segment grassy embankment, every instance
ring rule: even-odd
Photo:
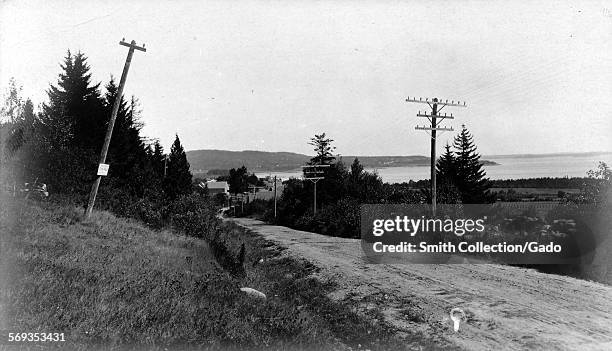
[[[234,251],[244,242],[246,249],[245,274],[232,275],[220,266],[204,240],[180,235],[167,230],[153,231],[135,221],[117,218],[108,212],[95,212],[90,222],[81,222],[80,209],[49,204],[43,205],[3,198],[0,213],[0,229],[2,242],[0,308],[0,329],[23,332],[65,332],[67,341],[62,348],[83,349],[114,345],[120,348],[144,348],[149,349],[205,347],[209,348],[336,349],[396,349],[416,343],[435,346],[418,334],[411,340],[397,340],[389,326],[372,320],[383,320],[375,313],[366,317],[353,314],[349,305],[332,302],[326,295],[335,288],[331,284],[324,284],[309,276],[317,269],[305,262],[279,257],[278,249],[256,236],[233,225],[224,232],[235,233],[226,243]],[[267,293],[267,300],[257,300],[241,292],[239,288],[245,285]]]

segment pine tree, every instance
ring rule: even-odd
[[[173,199],[186,194],[190,194],[192,191],[192,175],[189,169],[189,164],[186,157],[186,154],[180,142],[178,135],[177,134],[174,143],[173,143],[167,164],[167,175],[164,182],[164,188],[166,195]]]
[[[99,84],[92,84],[86,57],[80,53],[73,56],[69,51],[61,67],[63,71],[60,75],[56,86],[51,86],[47,91],[49,102],[42,105],[42,111],[39,115],[36,131],[41,139],[36,149],[36,155],[32,155],[39,168],[38,176],[46,181],[55,192],[78,193],[87,194],[89,190],[89,185],[95,176],[97,159],[104,136],[109,116],[104,115],[104,101],[100,95]]]
[[[163,146],[159,143],[159,139],[154,142],[153,150],[151,156],[151,161],[153,168],[159,179],[164,179],[164,171],[166,166],[165,162],[166,160],[166,156],[164,152]]]
[[[461,202],[461,196],[457,187],[458,181],[457,166],[457,162],[448,142],[445,146],[445,150],[436,163],[436,179],[437,187],[436,185],[437,200],[439,203],[446,204],[452,204]],[[430,194],[426,194],[428,199],[431,197]]]
[[[41,118],[43,124],[47,127],[46,134],[52,147],[60,149],[76,146],[86,149],[93,149],[97,150],[101,147],[109,116],[104,116],[104,101],[100,95],[99,84],[91,84],[90,68],[86,61],[85,54],[79,53],[73,56],[69,50],[62,66],[63,72],[59,75],[58,86],[51,86],[47,92],[49,100],[49,104],[43,104]]]
[[[447,143],[445,146],[445,151],[436,162],[436,173],[438,183],[445,183],[452,184],[455,182],[456,174],[456,164],[455,158],[451,149],[450,145]]]
[[[363,166],[356,157],[351,165],[350,176],[350,180],[355,183],[359,181],[362,176],[364,170]]]
[[[322,134],[314,136],[308,144],[314,146],[314,150],[316,154],[309,162],[310,165],[331,164],[335,159],[333,152],[336,148],[330,144],[335,140],[326,137],[326,133],[322,133]]]
[[[476,151],[477,149],[474,143],[473,138],[465,126],[462,126],[462,131],[454,138],[455,156],[455,184],[461,195],[461,202],[467,204],[484,203],[488,203],[492,201],[492,197],[488,190],[490,187],[490,183],[480,161],[480,156]]]
[[[148,163],[146,152],[146,148],[141,138],[140,133],[141,125],[138,121],[138,102],[133,96],[129,103],[124,100],[122,95],[113,130],[107,158],[107,163],[111,164],[111,170],[109,175],[118,180],[120,184],[140,194],[144,192],[143,186],[146,186],[143,172]],[[112,77],[110,81],[106,86],[105,103],[105,114],[110,116],[112,112],[112,108],[117,97],[118,88]]]

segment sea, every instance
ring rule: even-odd
[[[601,160],[612,167],[612,152],[608,153],[568,154],[540,155],[502,155],[484,156],[480,159],[496,162],[498,165],[485,165],[484,167],[487,177],[491,179],[511,179],[553,177],[586,177],[588,171],[596,169]],[[391,183],[399,183],[430,178],[430,168],[426,166],[412,166],[410,167],[394,167],[371,169],[366,170],[377,172],[384,182]],[[258,177],[277,176],[281,179],[301,178],[302,174],[300,170],[285,172],[264,172],[256,173]],[[350,165],[351,160],[344,160]]]

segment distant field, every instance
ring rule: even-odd
[[[575,189],[553,188],[491,188],[490,190],[494,192],[497,191],[505,191],[512,190],[518,193],[531,194],[541,195],[552,194],[557,195],[558,191],[562,191],[568,194],[579,194],[581,189]]]

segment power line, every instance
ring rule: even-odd
[[[440,124],[444,119],[455,119],[451,112],[450,116],[444,113],[444,115],[440,114],[441,110],[448,106],[453,107],[467,107],[466,103],[452,100],[444,100],[436,98],[417,99],[408,97],[405,101],[409,102],[428,104],[431,109],[431,113],[429,113],[419,111],[416,117],[423,117],[429,119],[429,125],[417,126],[414,129],[429,131],[431,138],[431,187],[432,209],[432,215],[435,216],[436,212],[436,171],[435,167],[436,161],[436,143],[437,131],[453,131],[453,127],[441,127]]]

